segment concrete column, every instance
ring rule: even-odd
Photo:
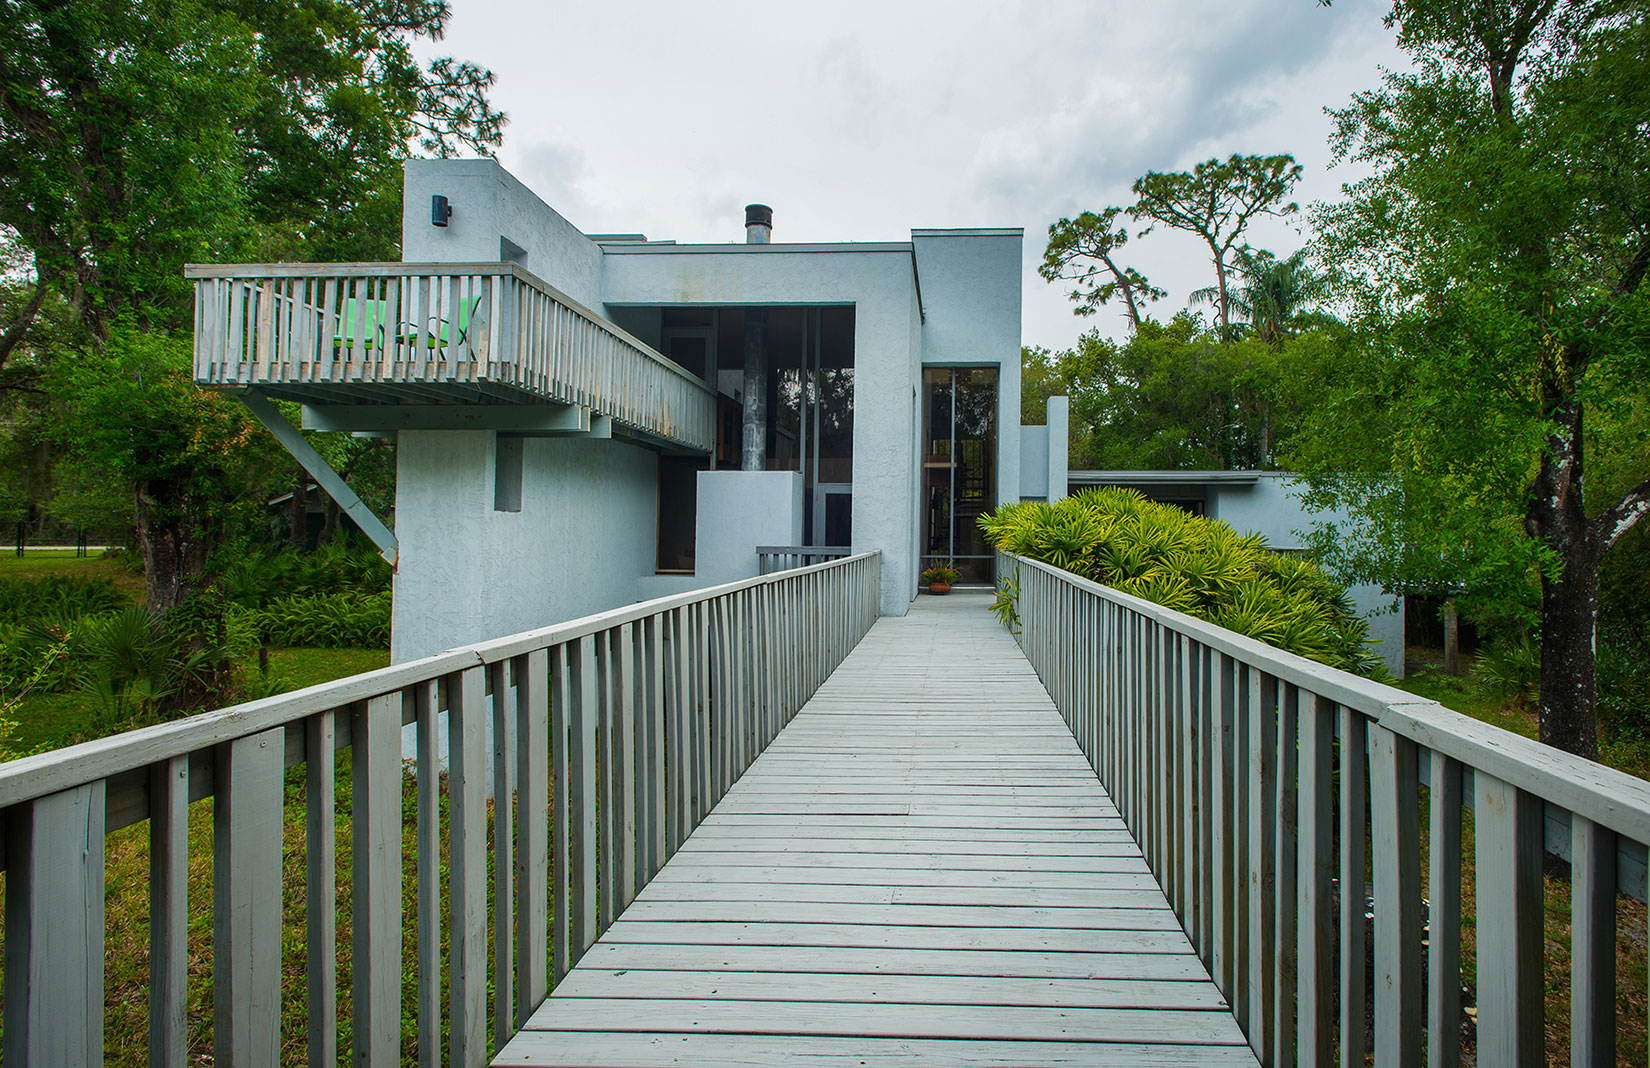
[[[1069,471],[1069,398],[1065,396],[1053,396],[1047,400],[1047,417],[1049,458],[1048,463],[1048,486],[1047,499],[1051,504],[1068,496]]]
[[[745,471],[761,471],[765,469],[766,440],[768,359],[767,344],[768,313],[766,309],[752,308],[745,311],[744,345],[743,421],[741,459],[741,469]]]

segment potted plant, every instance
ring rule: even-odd
[[[920,578],[932,594],[944,594],[949,592],[952,586],[960,577],[960,572],[948,563],[937,563],[922,572]]]

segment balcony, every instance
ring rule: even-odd
[[[191,265],[185,271],[196,287],[195,378],[205,388],[254,393],[306,404],[305,425],[314,429],[386,432],[401,429],[493,429],[532,434],[619,434],[669,450],[704,453],[714,446],[714,395],[702,381],[629,334],[512,263],[425,264]]]

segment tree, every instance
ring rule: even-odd
[[[1022,389],[1043,396],[1064,393],[1072,398],[1072,466],[1108,469],[1262,469],[1275,467],[1278,450],[1296,433],[1307,412],[1344,388],[1355,364],[1344,330],[1306,330],[1272,346],[1257,339],[1221,340],[1195,315],[1183,313],[1166,325],[1145,319],[1137,333],[1121,345],[1092,331],[1082,336],[1074,349],[1057,353],[1027,348],[1022,360]]]
[[[28,345],[30,375],[68,389],[97,391],[95,406],[75,396],[55,407],[63,442],[104,441],[110,463],[100,471],[76,462],[63,471],[58,512],[96,511],[110,500],[125,501],[147,560],[150,606],[164,613],[186,596],[219,529],[224,500],[251,491],[262,445],[230,427],[219,408],[196,409],[156,388],[155,376],[183,390],[189,365],[171,358],[190,321],[191,298],[180,268],[191,259],[394,258],[400,221],[400,165],[412,148],[444,154],[462,146],[486,154],[499,140],[503,116],[486,103],[491,72],[445,58],[421,65],[411,54],[413,40],[440,38],[450,12],[445,0],[293,0],[274,4],[236,0],[16,0],[0,23],[0,236],[12,236],[27,258],[12,292],[0,294],[0,361]],[[145,406],[154,403],[203,436],[185,441],[168,438]],[[162,453],[174,447],[201,461],[193,475],[171,469]],[[209,463],[201,442],[250,452]],[[43,338],[46,311],[62,307],[63,329]],[[115,493],[109,476],[134,480]]]
[[[1322,292],[1322,280],[1307,262],[1304,248],[1281,260],[1268,250],[1246,248],[1238,249],[1235,266],[1242,283],[1229,297],[1231,307],[1246,319],[1239,324],[1260,340],[1280,347],[1286,333]],[[1190,293],[1189,304],[1212,303],[1219,294],[1214,286]]]
[[[1643,76],[1650,26],[1643,0],[1490,0],[1465,6],[1436,0],[1399,0],[1389,16],[1415,63],[1336,113],[1336,156],[1369,164],[1375,172],[1319,214],[1320,248],[1382,368],[1366,407],[1380,412],[1380,437],[1326,427],[1308,464],[1326,502],[1358,507],[1370,517],[1377,551],[1391,558],[1451,560],[1476,590],[1539,585],[1541,739],[1571,752],[1596,758],[1595,649],[1599,569],[1606,553],[1650,508],[1650,469],[1630,471],[1603,499],[1588,499],[1587,458],[1629,454],[1613,439],[1650,385],[1650,299],[1642,284],[1650,259],[1650,143],[1650,80]]]
[[[1159,223],[1197,235],[1208,246],[1216,276],[1218,322],[1223,335],[1229,331],[1229,258],[1253,218],[1263,215],[1285,215],[1298,210],[1297,203],[1284,203],[1303,172],[1291,155],[1248,156],[1234,154],[1223,162],[1215,158],[1198,164],[1189,172],[1150,172],[1135,181],[1132,188],[1138,200],[1127,210],[1132,219],[1153,221],[1139,236],[1149,233]]]
[[[1156,301],[1166,295],[1164,290],[1154,287],[1134,268],[1120,266],[1115,255],[1129,240],[1127,227],[1114,225],[1123,208],[1109,207],[1099,213],[1083,212],[1075,220],[1063,218],[1049,227],[1049,242],[1038,273],[1050,283],[1060,278],[1078,283],[1069,296],[1077,305],[1075,312],[1080,315],[1091,315],[1115,296],[1122,297],[1131,329],[1138,330],[1141,320],[1139,304],[1142,300]]]

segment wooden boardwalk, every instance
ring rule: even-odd
[[[882,619],[501,1053],[496,1064],[630,1067],[802,1064],[822,1066],[1256,1065],[1242,1034],[1177,923],[1134,843],[1017,644],[990,616],[984,596],[921,597],[904,619]]]

